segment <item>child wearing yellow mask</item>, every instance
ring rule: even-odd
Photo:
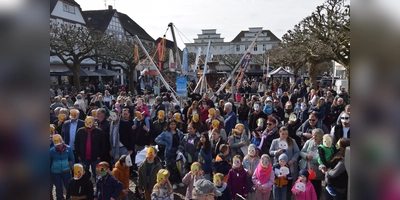
[[[170,174],[169,175],[169,171],[165,169],[160,169],[157,174],[157,182],[153,189],[151,196],[151,199],[162,200],[169,200],[173,199],[173,189],[171,184],[168,179]]]
[[[215,175],[214,173],[213,180],[214,184],[217,188],[218,191],[221,192],[222,195],[217,197],[216,200],[230,200],[232,199],[230,189],[229,191],[229,187],[227,187],[227,183],[223,181],[224,177],[224,175],[220,173],[216,173]]]
[[[182,180],[182,184],[183,183],[188,186],[187,187],[186,193],[185,200],[189,200],[192,199],[192,192],[194,183],[198,180],[203,179],[204,179],[204,172],[201,168],[201,164],[198,162],[194,162],[191,166],[191,167],[190,171],[186,174]]]

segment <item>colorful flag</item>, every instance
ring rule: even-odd
[[[247,70],[246,69],[249,64],[251,60],[252,56],[250,52],[248,52],[245,56],[243,60],[242,59],[241,68],[243,68],[243,70]]]
[[[174,60],[173,53],[172,49],[169,49],[169,65],[170,71],[175,71],[175,64]]]

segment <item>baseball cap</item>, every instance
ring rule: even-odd
[[[199,179],[201,180],[197,180],[194,184],[194,186],[193,190],[198,194],[208,194],[213,193],[217,196],[221,196],[222,195],[220,191],[218,191],[216,187],[211,181],[204,179]]]

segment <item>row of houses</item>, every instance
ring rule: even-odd
[[[143,43],[147,43],[155,45],[161,41],[161,37],[155,40],[144,29],[126,14],[119,12],[111,6],[104,10],[91,10],[83,11],[78,3],[73,0],[50,0],[50,23],[64,23],[73,24],[80,26],[89,27],[110,34],[114,35],[121,39],[128,39],[133,38],[135,34],[140,38]],[[262,29],[262,27],[252,27],[247,30],[239,32],[235,38],[231,41],[225,42],[220,33],[217,33],[216,29],[203,29],[201,34],[198,34],[198,38],[194,38],[194,43],[184,43],[190,52],[196,53],[198,48],[202,48],[202,55],[206,54],[205,50],[210,39],[212,43],[212,49],[210,50],[213,55],[232,54],[243,54],[254,39],[257,32],[261,32],[252,51],[253,54],[262,54],[267,50],[280,43],[280,40],[271,31]],[[50,73],[66,71],[69,69],[56,57],[51,55],[50,60]],[[81,65],[82,68],[92,71],[108,67],[87,58]],[[220,71],[228,71],[232,68],[230,68],[221,63],[216,67]],[[172,48],[173,42],[167,40],[167,48]],[[120,78],[121,83],[124,84],[124,77],[123,74]],[[112,69],[117,71],[123,73],[122,69],[114,68]],[[139,66],[138,70],[142,69]],[[259,65],[255,68],[259,68]]]

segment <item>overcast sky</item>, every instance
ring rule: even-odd
[[[142,27],[147,33],[155,39],[163,36],[170,22],[173,22],[177,30],[175,32],[178,45],[181,49],[185,46],[184,43],[193,43],[193,39],[197,38],[197,34],[201,34],[201,29],[217,29],[217,33],[220,33],[225,42],[231,41],[241,30],[248,30],[249,27],[263,27],[264,30],[270,30],[280,39],[287,31],[291,29],[304,18],[308,16],[315,10],[316,6],[323,4],[324,0],[196,0],[97,0],[74,0],[81,5],[82,10],[100,10],[105,9],[105,5],[111,5],[118,11],[126,14]],[[166,37],[172,41],[171,31],[168,30]]]

